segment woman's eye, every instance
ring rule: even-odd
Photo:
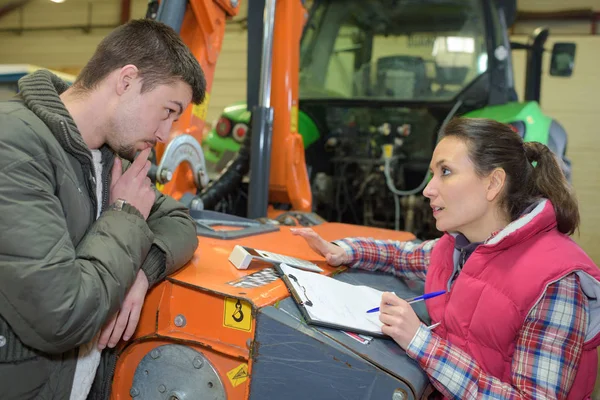
[[[446,168],[442,168],[442,176],[445,176],[450,174],[450,170]]]
[[[172,109],[167,108],[166,111],[166,118],[164,119],[168,119],[175,111]]]

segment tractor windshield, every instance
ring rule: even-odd
[[[451,99],[488,68],[483,9],[480,0],[324,0],[316,3],[304,32],[301,45],[300,99],[345,99],[419,101],[446,101]]]

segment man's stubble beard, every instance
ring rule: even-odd
[[[131,162],[133,162],[136,154],[136,152],[133,146],[129,145],[120,145],[116,148],[118,149],[113,149],[117,154],[118,156]]]
[[[120,143],[113,135],[112,139],[108,144],[111,149],[121,158],[125,159],[131,162],[133,162],[136,153],[135,149],[133,145],[127,145]]]
[[[122,121],[118,118],[112,120],[110,130],[112,133],[107,141],[108,146],[121,158],[133,162],[135,157],[136,153],[134,146],[130,144],[128,145],[122,142],[123,138],[128,136],[123,134],[124,130],[126,132],[130,130],[131,127],[127,125],[127,121]]]

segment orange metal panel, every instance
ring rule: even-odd
[[[224,294],[228,296],[246,298],[257,307],[264,307],[288,296],[288,292],[281,280],[256,288],[237,288],[227,283],[243,277],[262,268],[252,266],[247,270],[237,270],[228,260],[229,255],[235,245],[238,244],[311,260],[323,268],[328,275],[332,274],[336,269],[328,266],[323,258],[314,253],[302,238],[292,235],[288,226],[282,226],[280,231],[243,238],[233,241],[199,237],[199,247],[189,265],[173,275],[168,279],[173,282],[200,288],[207,291]],[[358,235],[384,239],[409,240],[414,239],[414,235],[406,232],[397,232],[376,228],[337,223],[325,223],[314,227],[314,230],[327,240],[331,241],[345,237]]]
[[[256,310],[252,310],[250,314],[243,317],[248,324],[247,331],[226,326],[224,319],[226,315],[225,308],[224,295],[219,293],[213,293],[193,287],[173,285],[169,295],[164,301],[159,309],[157,333],[161,336],[196,342],[224,354],[241,359],[248,359],[249,353],[248,341],[254,336],[254,318]],[[177,317],[180,324],[182,319],[185,321],[183,326],[177,326]]]

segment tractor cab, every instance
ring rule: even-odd
[[[488,48],[484,10],[487,3],[475,0],[459,1],[408,1],[404,2],[368,1],[330,1],[317,2],[313,9],[302,39],[300,73],[300,97],[304,100],[328,99],[387,102],[438,102],[451,101],[472,82],[488,70]]]
[[[428,164],[442,126],[454,116],[486,117],[510,124],[525,138],[547,144],[562,158],[565,175],[570,176],[570,163],[565,156],[567,137],[560,124],[542,113],[539,104],[541,62],[548,30],[536,30],[527,44],[510,43],[506,27],[514,22],[516,7],[514,1],[474,0],[423,0],[415,1],[367,0],[317,0],[310,11],[300,42],[298,115],[296,126],[304,141],[306,164],[312,192],[312,209],[326,220],[409,231],[421,238],[438,236],[429,209],[419,194],[428,180]],[[243,145],[233,128],[246,127],[251,135],[251,113],[242,102],[227,109],[202,145],[209,161],[219,172]],[[520,102],[514,88],[512,50],[527,50],[526,84],[525,97]],[[552,65],[570,65],[568,54],[554,51]],[[237,214],[235,208],[221,205],[219,209]]]
[[[302,37],[300,65],[300,110],[311,118],[319,129],[321,141],[307,149],[306,157],[313,182],[313,191],[316,210],[321,215],[350,223],[391,228],[407,228],[421,236],[436,235],[428,209],[419,205],[422,200],[417,197],[403,208],[415,216],[406,227],[407,214],[397,216],[394,190],[409,195],[417,195],[426,182],[429,163],[441,125],[453,116],[509,97],[510,86],[502,86],[504,93],[490,98],[490,78],[495,67],[502,66],[503,80],[507,80],[509,51],[501,37],[494,36],[495,27],[486,16],[493,13],[498,22],[497,9],[489,2],[476,0],[458,1],[425,0],[396,2],[379,0],[363,1],[346,1],[331,0],[316,2]],[[383,175],[384,149],[388,149],[389,171]]]

